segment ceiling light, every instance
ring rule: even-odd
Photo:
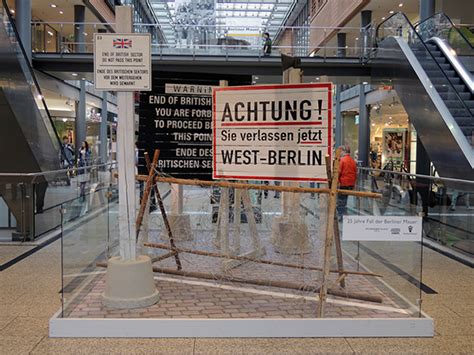
[[[67,118],[63,118],[62,120],[64,123],[67,122]]]
[[[388,126],[390,124],[386,123],[385,122],[385,126]]]
[[[59,14],[61,14],[61,15],[65,13],[61,10],[59,10]]]
[[[369,83],[365,81],[361,83],[364,85],[367,85]]]
[[[403,3],[399,3],[398,7],[399,5],[399,7],[403,7]]]
[[[75,77],[79,76],[78,75],[77,73],[72,73],[71,75]]]
[[[356,36],[355,40],[359,40],[358,36],[357,38]]]
[[[89,33],[83,32],[83,33],[86,37],[88,34]]]
[[[395,11],[391,10],[390,9],[389,14],[394,14],[394,12]]]
[[[380,19],[384,20],[387,18],[383,17]]]
[[[375,123],[372,123],[373,128],[375,125]]]
[[[58,6],[55,4],[50,4],[50,5],[52,8],[56,8]]]
[[[10,11],[13,15],[15,12],[15,10],[11,9]]]
[[[316,81],[317,79],[319,82],[320,78],[321,77],[316,77]]]
[[[49,31],[46,32],[51,36],[55,35],[52,33],[54,32]]]

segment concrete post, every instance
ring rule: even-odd
[[[74,47],[76,53],[85,53],[85,37],[84,33],[85,29],[84,25],[85,19],[85,5],[74,5],[74,40],[75,44]]]
[[[281,194],[281,201],[282,215],[273,219],[272,228],[271,241],[276,251],[283,254],[302,254],[311,252],[311,243],[308,232],[308,228],[304,220],[300,214],[301,209],[300,204],[300,195],[295,193],[289,193],[285,192]],[[289,68],[283,72],[283,84],[294,84],[303,82],[301,69]],[[283,182],[283,186],[299,186],[299,182]]]
[[[106,306],[114,308],[132,308],[147,307],[159,301],[159,295],[154,282],[150,256],[136,255],[136,232],[135,228],[136,204],[135,172],[134,111],[134,97],[133,92],[118,92],[118,114],[117,147],[119,178],[119,238],[120,256],[109,258],[106,279],[106,286],[103,295],[103,301]],[[116,6],[116,12],[117,32],[125,34],[133,32],[132,21],[132,8],[128,6]]]
[[[15,3],[16,10],[15,19],[15,24],[22,44],[24,48],[29,61],[31,62],[32,53],[31,44],[31,0],[16,0]]]
[[[80,80],[80,91],[79,100],[76,104],[76,108],[75,113],[76,111],[75,126],[75,156],[79,158],[79,151],[81,147],[82,143],[86,137],[86,89],[85,84],[86,84],[85,80]]]
[[[420,0],[420,5],[419,9],[420,21],[422,21],[430,17],[435,14],[435,0]]]
[[[119,221],[120,243],[120,256],[125,260],[134,260],[136,256],[135,229],[136,204],[135,183],[135,154],[134,101],[133,92],[117,92],[118,112],[117,143],[117,158],[119,166]],[[125,6],[120,6],[116,8],[117,33],[130,33],[133,31],[131,7]]]
[[[108,117],[107,96],[108,94],[105,90],[102,94],[101,120],[100,127],[99,138],[100,142],[99,151],[100,159],[101,163],[107,163],[108,159],[107,152],[107,133]]]
[[[370,131],[369,112],[366,103],[365,84],[360,84],[359,103],[359,115],[358,138],[358,159],[361,164],[361,166],[366,167],[368,166],[368,159],[370,143]]]

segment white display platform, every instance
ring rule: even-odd
[[[126,337],[149,338],[198,337],[206,338],[223,337],[249,337],[253,338],[266,337],[390,337],[434,337],[434,326],[433,319],[426,317],[422,318],[374,319],[361,318],[357,319],[340,318],[310,319],[153,319],[73,318],[59,318],[62,311],[58,311],[49,321],[49,337]]]

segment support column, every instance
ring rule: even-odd
[[[346,57],[346,33],[337,33],[337,57]]]
[[[430,17],[435,14],[435,0],[420,0],[420,5],[419,9],[420,21],[422,21]]]
[[[99,151],[100,159],[101,163],[108,163],[107,148],[108,143],[107,138],[108,112],[107,102],[107,98],[108,92],[104,91],[102,94],[101,120],[100,127],[99,138],[100,142]]]
[[[341,109],[341,92],[342,88],[340,84],[336,84],[335,105],[335,121],[336,125],[335,136],[335,146],[338,147],[343,144],[343,119]]]
[[[361,34],[363,39],[362,44],[362,52],[364,55],[368,53],[370,46],[370,31],[371,31],[370,27],[372,19],[372,11],[368,10],[366,10],[361,12],[361,29],[362,33]]]
[[[84,33],[85,29],[84,27],[85,17],[85,5],[74,5],[74,38],[75,46],[74,44],[75,53],[85,53],[85,37]]]
[[[282,215],[273,219],[272,228],[271,241],[276,251],[283,254],[302,254],[311,252],[311,242],[309,238],[308,229],[306,224],[300,213],[301,209],[300,204],[300,195],[297,193],[291,193],[285,192],[281,194],[281,205]],[[289,68],[283,72],[283,84],[302,83],[302,73],[301,69]],[[283,182],[283,186],[299,186],[298,182]]]
[[[85,80],[80,80],[80,91],[79,100],[76,104],[75,133],[75,154],[76,158],[80,155],[78,154],[82,144],[86,137],[86,93]]]
[[[15,3],[16,10],[15,17],[15,24],[22,44],[24,48],[28,58],[31,64],[32,50],[31,47],[31,0],[16,0]]]
[[[359,115],[358,138],[358,159],[363,167],[368,167],[368,159],[370,144],[370,131],[369,112],[366,103],[365,84],[360,84],[359,86],[360,90],[359,95]]]

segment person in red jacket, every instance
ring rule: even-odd
[[[353,190],[355,186],[357,177],[357,168],[356,163],[350,155],[350,147],[347,145],[338,147],[341,151],[341,156],[339,168],[339,176],[338,180],[339,184],[339,189]],[[338,194],[337,208],[338,214],[341,217],[347,213],[346,205],[347,206],[348,195]]]

